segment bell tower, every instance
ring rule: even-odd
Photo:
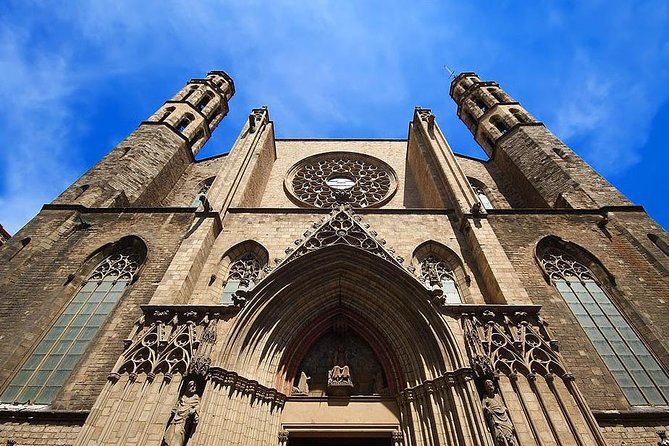
[[[211,71],[205,78],[192,80],[106,155],[103,159],[81,177],[55,200],[55,204],[78,204],[90,207],[158,207],[199,151],[228,111],[228,102],[235,93],[233,80],[223,71]]]
[[[457,76],[451,84],[450,95],[457,104],[459,117],[469,129],[478,143],[490,157],[492,162],[516,185],[524,200],[525,207],[582,208],[600,208],[606,206],[627,205],[631,204],[627,199],[544,126],[494,82],[482,81],[475,73],[465,72]]]

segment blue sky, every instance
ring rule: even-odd
[[[229,114],[198,157],[227,152],[252,108],[267,104],[279,137],[405,137],[414,106],[431,107],[456,153],[485,156],[456,117],[454,104],[448,96],[449,79],[444,64],[458,71],[476,71],[484,80],[494,80],[613,183],[663,225],[669,225],[669,210],[663,202],[669,191],[667,176],[669,131],[669,6],[667,0],[553,1],[520,2],[508,0],[486,1],[258,1],[91,1],[87,2],[10,0],[0,4],[0,128],[3,140],[0,156],[0,221],[12,234],[130,132],[186,82],[213,69],[224,69],[234,78],[237,89]]]

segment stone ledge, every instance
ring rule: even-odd
[[[50,406],[38,405],[22,405],[0,404],[0,421],[4,422],[11,421],[57,421],[63,423],[83,424],[91,411],[85,410],[56,410],[50,409]]]
[[[637,422],[663,424],[669,422],[669,407],[655,408],[649,408],[651,407],[628,410],[591,410],[598,423],[624,423]]]

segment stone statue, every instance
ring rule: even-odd
[[[372,390],[373,394],[380,394],[378,395],[385,393],[385,389],[383,375],[381,371],[377,371],[375,375],[374,376],[372,384]]]
[[[177,405],[173,411],[173,416],[168,426],[163,439],[163,446],[184,446],[186,443],[199,419],[199,408],[200,398],[196,393],[197,387],[195,381],[192,380],[187,383],[185,392],[181,397]]]
[[[308,395],[310,391],[308,381],[312,378],[308,376],[304,373],[306,372],[302,371],[299,378],[297,386],[293,388],[293,393],[296,394]]]
[[[484,385],[485,395],[482,402],[484,414],[496,446],[517,446],[514,428],[508,414],[508,410],[497,391],[495,385],[491,379],[486,379]]]
[[[347,383],[351,382],[351,377],[349,368],[347,365],[341,366],[336,365],[328,372],[328,384]]]

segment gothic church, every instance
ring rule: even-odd
[[[276,139],[267,107],[252,110],[229,153],[204,159],[194,158],[224,117],[236,88],[227,73],[216,71],[189,83],[0,248],[0,359],[0,441],[21,446],[29,445],[424,446],[618,446],[663,444],[669,408],[669,235],[566,146],[494,82],[482,81],[472,72],[454,77],[450,91],[461,119],[490,158],[485,160],[454,154],[430,109],[415,108],[406,140]]]

